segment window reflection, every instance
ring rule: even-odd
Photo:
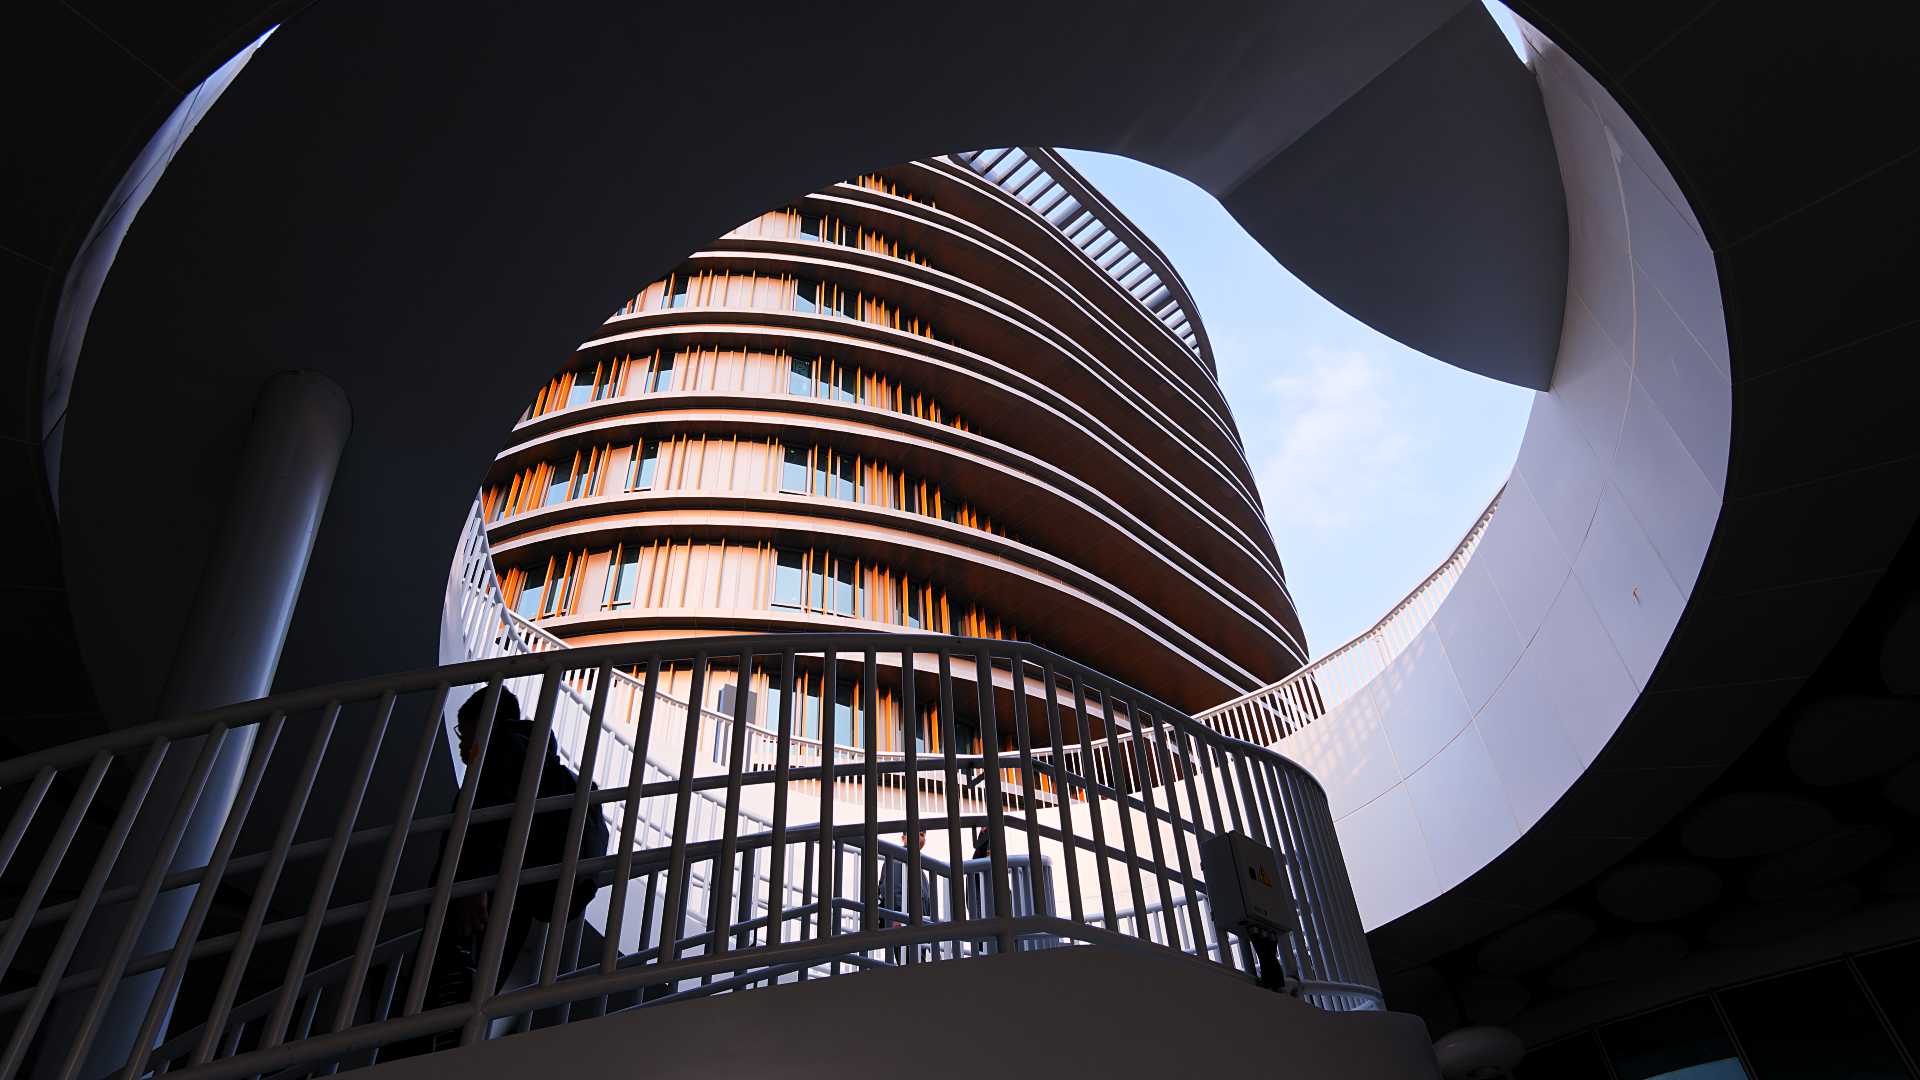
[[[1598,1033],[1618,1080],[1746,1080],[1747,1075],[1710,999],[1698,998],[1603,1027]]]

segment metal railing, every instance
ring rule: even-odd
[[[44,853],[0,930],[0,957],[21,987],[0,996],[0,1021],[9,1027],[0,1080],[14,1077],[32,1054],[75,1076],[87,1047],[36,1043],[50,1009],[78,1009],[86,1033],[128,979],[160,971],[136,1052],[117,1073],[129,1079],[163,1067],[212,1078],[355,1066],[406,1039],[454,1029],[468,1043],[519,1017],[568,1018],[852,970],[1083,942],[1175,950],[1235,971],[1251,967],[1245,942],[1212,926],[1196,851],[1207,834],[1238,829],[1277,849],[1300,913],[1284,959],[1310,999],[1333,1009],[1378,1006],[1371,965],[1321,789],[1304,771],[1278,755],[1221,735],[1142,693],[1029,644],[928,635],[804,634],[649,642],[516,654],[278,696],[84,741],[0,765],[0,786],[18,798],[0,845],[0,873],[32,833]],[[801,671],[817,677],[828,702],[845,678],[862,700],[863,746],[876,746],[883,676],[912,717],[916,698],[973,718],[984,738],[977,762],[947,746],[821,762],[792,737]],[[729,727],[672,721],[660,673],[678,663],[691,673],[690,702],[713,680],[767,672],[780,689],[770,764],[749,750],[746,695],[737,695]],[[519,679],[533,705],[530,743],[514,800],[486,806],[477,796],[501,691]],[[429,1007],[430,974],[454,903],[490,897],[468,998]],[[171,865],[224,742],[245,736],[244,772],[211,855],[192,866]],[[448,705],[481,694],[475,759],[450,807],[418,805],[430,767],[443,760]],[[548,882],[555,890],[534,971],[500,986],[516,957],[503,955],[511,908]],[[412,753],[393,811],[376,820],[361,805],[392,734]],[[136,949],[144,923],[167,894],[192,900],[169,949]],[[332,829],[295,843],[303,811],[321,774],[344,795]],[[541,795],[539,764],[552,744],[582,777],[566,795]],[[486,825],[505,838],[480,875],[462,870],[461,847]],[[1106,733],[1131,767],[1105,780],[1078,766]],[[642,670],[632,728],[610,718],[621,668]],[[209,934],[208,909],[218,893],[251,897],[237,928]],[[156,774],[189,760],[179,801],[147,801]],[[70,970],[82,934],[111,936],[116,946],[86,970]],[[617,825],[605,853],[577,847],[590,811]],[[583,686],[591,690],[577,748],[560,706]],[[430,881],[401,875],[407,851],[441,856]],[[557,857],[529,842],[560,815],[568,837]],[[167,823],[154,848],[126,849],[137,820]],[[287,783],[254,822],[261,778],[270,771]],[[586,924],[565,917],[575,889],[596,893]],[[102,837],[77,847],[75,832],[87,819],[111,821]],[[976,803],[943,794],[964,790],[963,769],[984,789]],[[897,809],[880,805],[884,778],[902,794]],[[241,852],[240,839],[271,833],[264,846]],[[83,882],[73,894],[49,893],[53,881]],[[270,988],[239,1005],[241,987]],[[128,779],[103,797],[107,775]],[[714,762],[712,732],[727,735]]]
[[[1104,218],[1120,220],[1118,213],[1090,204],[1099,197],[1094,191],[1055,175],[1068,171],[1063,161],[1048,168],[1052,152],[1036,148],[1007,147],[963,152],[950,157],[1038,214],[1070,241],[1192,353],[1206,359],[1201,330],[1189,313],[1193,303],[1169,266],[1145,238],[1135,232],[1132,246]]]
[[[1448,557],[1371,628],[1326,655],[1281,680],[1196,714],[1195,719],[1215,730],[1258,745],[1269,746],[1294,733],[1355,696],[1388,668],[1425,628],[1460,577],[1498,507],[1504,484]]]

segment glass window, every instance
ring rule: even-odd
[[[856,480],[856,467],[854,459],[842,454],[835,454],[835,475],[831,498],[851,501],[857,497]]]
[[[1719,992],[1720,1003],[1752,1069],[1761,1077],[1846,1077],[1855,1080],[1904,1080],[1908,1074],[1891,1040],[1847,965],[1839,961]]]
[[[808,489],[809,455],[808,446],[785,446],[779,491],[805,494]]]
[[[672,355],[662,354],[657,360],[649,376],[647,390],[651,392],[672,390],[675,359]]]
[[[861,746],[857,733],[853,703],[854,687],[850,681],[841,680],[836,687],[834,706],[834,743],[840,746]]]
[[[1920,942],[1880,951],[1856,957],[1855,963],[1871,992],[1910,1055],[1920,1056],[1920,983],[1912,974],[1920,968]]]
[[[801,713],[799,724],[803,737],[818,739],[820,731],[821,702],[817,692],[809,687],[800,697]]]
[[[819,284],[816,280],[804,277],[795,277],[794,310],[809,313],[818,311],[818,300]]]
[[[805,594],[804,561],[803,552],[793,549],[779,549],[776,554],[775,579],[773,593],[773,605],[781,607],[798,608],[804,605]]]
[[[817,241],[822,239],[823,233],[823,221],[820,215],[803,212],[799,215],[800,221],[799,226],[800,236]]]
[[[591,489],[597,468],[592,467],[591,463],[593,459],[589,459],[589,467],[583,468],[576,473],[568,488],[567,498],[572,499],[582,498],[591,494]]]
[[[906,588],[905,611],[905,625],[914,629],[925,629],[923,609],[922,592],[920,587],[908,584]]]
[[[657,440],[653,441],[643,439],[636,442],[634,455],[630,464],[628,486],[629,490],[646,490],[652,487],[655,479],[659,446]]]
[[[833,599],[832,610],[843,615],[853,615],[855,610],[854,568],[850,559],[836,559],[834,569]]]
[[[1710,1000],[1698,998],[1600,1028],[1599,1036],[1619,1080],[1744,1080],[1747,1076]]]
[[[624,544],[616,552],[608,582],[606,606],[615,608],[629,606],[633,601],[636,589],[639,549],[636,545]]]
[[[826,559],[823,552],[815,551],[809,561],[808,586],[808,601],[807,606],[816,611],[827,611],[827,583],[828,577],[825,565]]]
[[[798,396],[812,396],[814,389],[813,371],[814,361],[810,358],[793,357],[790,362],[788,393]]]
[[[716,703],[716,711],[730,718],[735,714],[738,690],[736,684],[728,683],[719,688]],[[750,689],[746,693],[746,714],[750,723],[754,721],[755,692]]]
[[[689,284],[691,273],[678,273],[673,276],[665,307],[670,308],[681,308],[686,307],[688,303]]]
[[[837,365],[832,396],[835,400],[851,402],[857,402],[859,398],[858,391],[858,376],[856,370],[844,365]]]
[[[566,407],[573,407],[584,404],[594,399],[595,380],[593,372],[583,370],[574,373],[573,379],[566,402]]]
[[[542,505],[553,505],[566,499],[572,482],[574,461],[571,456],[551,462],[551,473]]]
[[[517,614],[524,618],[536,618],[541,611],[545,590],[547,566],[544,562],[533,567],[529,567],[514,609]]]

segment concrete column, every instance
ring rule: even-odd
[[[351,423],[350,405],[339,385],[315,371],[285,371],[269,377],[256,400],[227,505],[157,712],[161,719],[268,696]],[[226,820],[253,741],[251,728],[229,734],[169,870],[204,865]],[[90,1035],[91,1047],[80,1077],[101,1076],[125,1064],[155,993],[161,972],[127,978]],[[172,746],[127,847],[116,881],[134,882],[145,869],[137,854],[157,846],[179,802],[201,746],[193,739]],[[171,948],[185,921],[195,890],[187,888],[160,895],[147,919],[134,956]],[[94,918],[100,933],[89,933],[104,956],[117,928],[109,910]],[[62,1027],[76,1035],[85,1002],[74,1002]]]

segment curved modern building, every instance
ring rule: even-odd
[[[1304,661],[1304,639],[1193,301],[1153,246],[1051,151],[999,150],[903,165],[813,193],[735,228],[634,294],[538,393],[495,462],[481,498],[503,592],[519,614],[572,644],[707,633],[824,630],[914,631],[1034,641],[1126,677],[1171,702],[1196,709],[1286,675]]]

